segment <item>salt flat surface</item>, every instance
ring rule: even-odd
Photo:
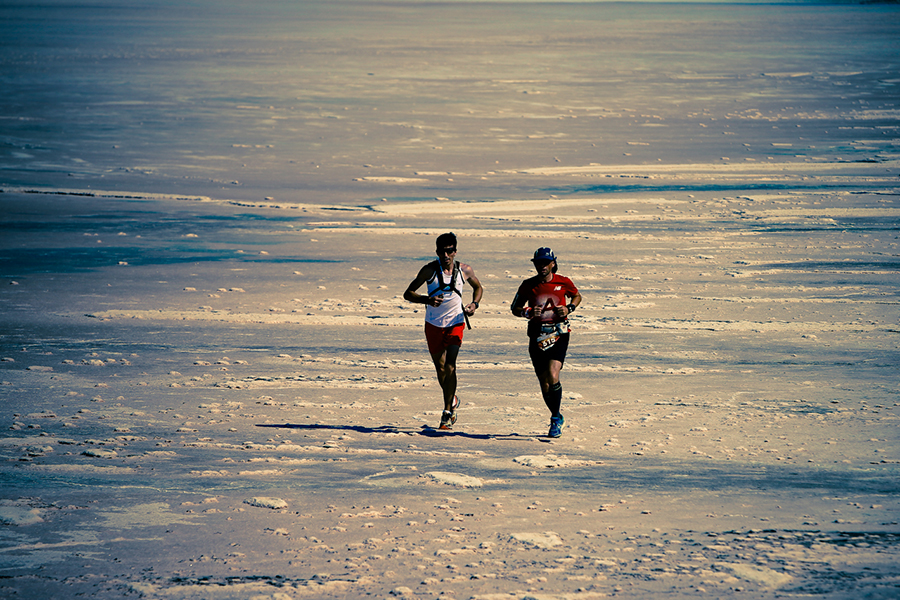
[[[891,4],[259,2],[182,5],[162,1],[137,5],[56,3],[2,6],[0,147],[0,593],[4,597],[284,598],[429,597],[481,599],[898,597],[898,391],[898,216],[897,7]],[[472,265],[487,290],[459,355],[460,417],[452,432],[439,431],[440,396],[422,334],[423,311],[401,299],[406,285],[433,254],[434,237],[450,229],[460,237],[460,259]],[[546,438],[548,419],[528,357],[523,324],[507,308],[538,246],[551,246],[583,294],[562,379],[567,428],[560,439]]]

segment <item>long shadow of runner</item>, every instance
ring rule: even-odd
[[[303,430],[327,430],[352,431],[371,434],[378,433],[403,433],[431,437],[461,437],[480,440],[523,440],[538,437],[545,437],[538,435],[525,435],[516,433],[495,435],[487,434],[474,434],[449,430],[439,430],[425,425],[419,430],[394,426],[382,426],[372,427],[357,425],[302,424],[284,423],[286,424],[257,424],[256,426],[262,428],[273,428]]]

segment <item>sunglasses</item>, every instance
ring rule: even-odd
[[[438,254],[453,254],[457,252],[457,249],[454,247],[450,247],[446,248],[438,249]]]

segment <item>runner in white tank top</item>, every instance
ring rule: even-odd
[[[483,287],[470,266],[456,261],[457,239],[453,233],[445,233],[438,237],[436,251],[439,260],[424,265],[403,294],[407,301],[426,305],[425,324],[426,339],[442,391],[444,407],[439,429],[451,429],[457,418],[456,409],[460,404],[456,392],[457,386],[456,363],[465,328],[468,324],[467,316],[473,315],[477,309],[483,294]],[[472,302],[463,307],[462,288],[467,281],[472,288],[473,292]],[[427,284],[428,295],[421,295],[417,290]]]
[[[451,274],[444,273],[439,261],[435,261],[433,278],[427,282],[428,297],[440,296],[442,300],[438,306],[426,305],[426,313],[425,320],[433,325],[443,328],[461,324],[465,321],[464,310],[461,293],[465,280],[461,269],[454,268]],[[451,281],[455,273],[455,281]],[[459,290],[459,294],[454,290]]]

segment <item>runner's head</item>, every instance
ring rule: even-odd
[[[556,256],[550,248],[546,247],[541,247],[536,250],[532,259],[532,261],[538,270],[544,265],[552,263],[551,272],[556,273],[558,268]]]
[[[448,260],[452,261],[457,250],[457,238],[455,234],[450,232],[439,235],[436,241],[436,253],[441,260],[447,257]]]

